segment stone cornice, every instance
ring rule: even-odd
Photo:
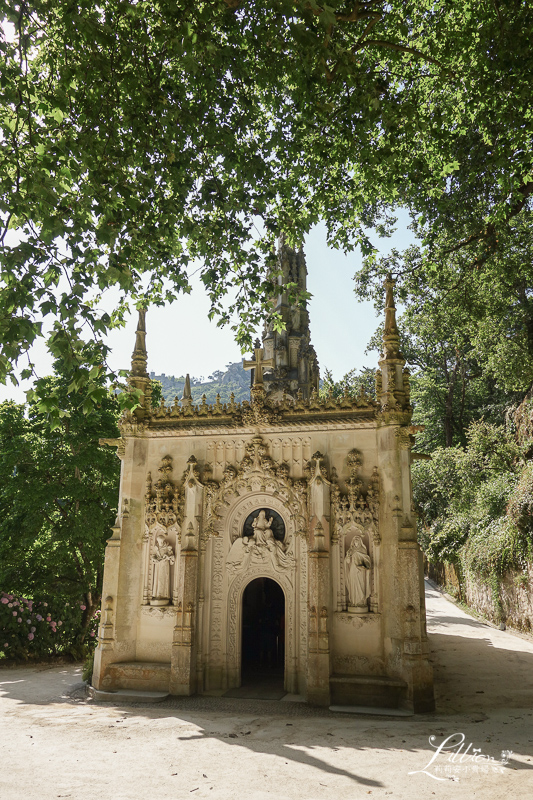
[[[173,406],[167,407],[162,400],[161,406],[146,413],[142,421],[136,421],[131,414],[125,416],[121,423],[123,435],[144,435],[151,436],[219,434],[233,435],[237,431],[241,433],[267,430],[336,429],[373,425],[379,427],[383,425],[408,425],[411,420],[411,407],[407,405],[402,406],[396,401],[381,407],[364,393],[355,398],[345,395],[339,398],[332,397],[320,398],[314,392],[309,400],[305,400],[299,395],[296,400],[287,397],[280,402],[271,402],[262,385],[257,385],[253,387],[251,402],[236,403],[232,397],[231,402],[222,404],[219,397],[214,405],[208,404],[204,396],[201,404],[193,405],[191,401],[181,405],[176,401]]]

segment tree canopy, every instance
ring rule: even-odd
[[[273,236],[283,231],[295,245],[318,219],[325,219],[330,243],[348,249],[359,244],[368,257],[373,251],[368,229],[386,232],[392,224],[394,206],[403,205],[416,218],[422,245],[421,259],[430,283],[436,281],[449,257],[460,257],[464,274],[474,274],[481,264],[501,275],[512,238],[512,223],[527,210],[533,187],[531,103],[533,9],[523,0],[449,3],[444,0],[331,0],[327,5],[316,0],[104,1],[42,0],[0,4],[7,34],[0,42],[2,59],[0,122],[0,203],[2,256],[0,338],[0,378],[4,379],[51,320],[50,347],[60,357],[80,351],[88,337],[98,337],[123,320],[127,303],[161,303],[188,289],[192,262],[200,257],[202,278],[221,323],[232,317],[224,298],[231,286],[237,292],[235,325],[240,343],[250,343],[250,329],[267,309],[273,286],[267,271]],[[77,375],[90,397],[99,377],[89,372]],[[113,287],[119,294],[110,311],[101,296]]]

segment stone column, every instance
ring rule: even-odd
[[[195,634],[198,597],[198,556],[203,503],[203,487],[199,480],[196,460],[192,455],[188,461],[188,473],[184,482],[185,503],[180,558],[180,568],[177,598],[176,624],[174,629],[171,659],[170,693],[177,695],[190,695],[195,693],[197,677],[196,664],[196,645]]]
[[[309,554],[308,594],[309,622],[308,637],[307,698],[309,703],[324,706],[330,706],[330,661],[328,620],[331,609],[330,560],[330,483],[325,476],[322,466],[323,456],[319,453],[315,453],[311,462],[313,472],[309,484],[310,531],[311,548]]]
[[[100,626],[98,632],[98,644],[95,653],[92,685],[97,689],[101,688],[107,666],[113,661],[113,652],[115,645],[115,634],[114,615],[116,599],[118,592],[118,584],[120,560],[120,538],[121,530],[118,516],[116,522],[112,529],[112,536],[107,541],[104,563],[104,577]]]
[[[145,463],[147,442],[144,438],[128,437],[117,441],[118,454],[122,461],[119,502],[119,508],[123,510],[112,529],[113,533],[106,546],[102,599],[102,617],[106,626],[105,631],[101,628],[98,647],[95,656],[95,668],[93,674],[93,687],[105,689],[113,686],[106,684],[106,671],[109,664],[121,661],[134,661],[136,656],[136,634],[138,609],[142,599],[141,540],[140,531],[144,529],[144,476],[134,467],[133,463]]]
[[[400,606],[402,610],[403,636],[403,676],[409,685],[408,698],[415,712],[422,713],[434,711],[435,705],[433,687],[433,671],[429,661],[429,649],[425,626],[425,603],[421,605],[420,586],[420,570],[422,565],[421,552],[416,537],[416,527],[406,518],[401,526],[398,547],[398,569],[402,578],[400,582],[401,592]]]

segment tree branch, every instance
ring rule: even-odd
[[[456,252],[474,242],[482,240],[494,235],[496,231],[496,227],[494,223],[490,223],[484,230],[473,234],[460,242],[452,248],[445,250],[445,254]],[[505,218],[506,223],[507,222],[522,211],[526,204],[529,198],[533,193],[533,181],[530,181],[521,187],[519,191],[523,195],[522,199],[518,201],[511,206],[508,214]]]
[[[374,45],[391,49],[395,51],[409,53],[419,57],[445,70],[445,66],[439,61],[417,49],[387,41],[388,40],[373,40],[369,39],[364,41],[357,45],[352,50],[352,54],[370,45]]]

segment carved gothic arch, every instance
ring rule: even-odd
[[[284,667],[285,681],[285,687],[288,692],[298,692],[298,675],[297,671],[298,645],[296,636],[298,627],[295,623],[296,611],[296,600],[293,576],[289,573],[280,573],[268,568],[258,566],[236,575],[231,582],[228,589],[227,618],[227,666],[228,682],[231,689],[240,686],[241,678],[242,634],[242,607],[245,588],[254,580],[261,577],[268,578],[275,581],[283,591],[285,599],[285,663]]]

